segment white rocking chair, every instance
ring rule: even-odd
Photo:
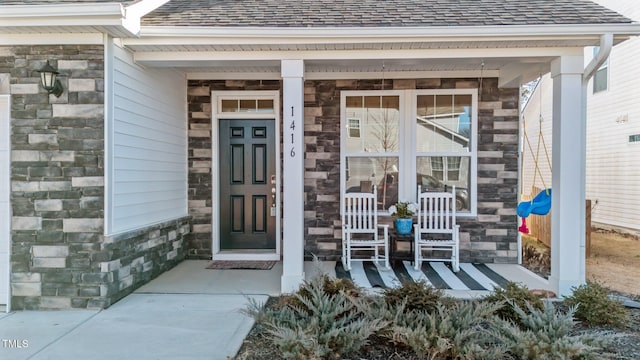
[[[422,261],[436,261],[451,262],[454,273],[459,271],[459,225],[456,224],[456,208],[455,185],[450,192],[421,192],[421,186],[418,186],[418,216],[417,223],[414,227],[415,237],[414,241],[415,251],[415,269],[420,270]],[[428,257],[423,255],[423,251],[428,251],[432,252],[450,252],[451,256],[448,258]]]
[[[377,211],[377,188],[373,186],[373,193],[347,193],[343,195],[342,214],[342,260],[343,266],[347,271],[351,271],[351,263],[354,261],[379,261],[384,260],[384,267],[390,270],[389,261],[389,244],[388,225],[379,225]],[[374,256],[370,258],[353,258],[352,254],[352,250],[368,250],[374,252]],[[378,230],[382,230],[382,235],[381,237]]]

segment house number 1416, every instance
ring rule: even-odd
[[[295,125],[295,121],[296,120],[292,121],[289,127],[291,130],[291,143],[292,147],[290,152],[290,156],[293,157],[296,155],[294,147],[294,135]],[[291,115],[293,118],[294,114],[294,108],[292,105],[291,110]]]

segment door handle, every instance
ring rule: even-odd
[[[270,215],[272,216],[276,216],[276,202],[275,197],[276,189],[274,186],[271,190],[272,194],[271,193],[272,200],[272,204],[270,208]]]

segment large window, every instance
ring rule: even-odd
[[[456,205],[461,214],[474,214],[476,154],[475,145],[477,89],[461,90],[423,90],[343,92],[342,97],[342,184],[343,192],[370,191],[372,185],[377,185],[379,209],[383,212],[398,201],[415,201],[418,184],[423,191],[445,191],[456,185]],[[358,137],[354,136],[355,119],[358,119]]]

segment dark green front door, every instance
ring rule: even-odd
[[[255,249],[275,249],[275,213],[275,120],[220,120],[219,132],[220,160],[220,250]]]

